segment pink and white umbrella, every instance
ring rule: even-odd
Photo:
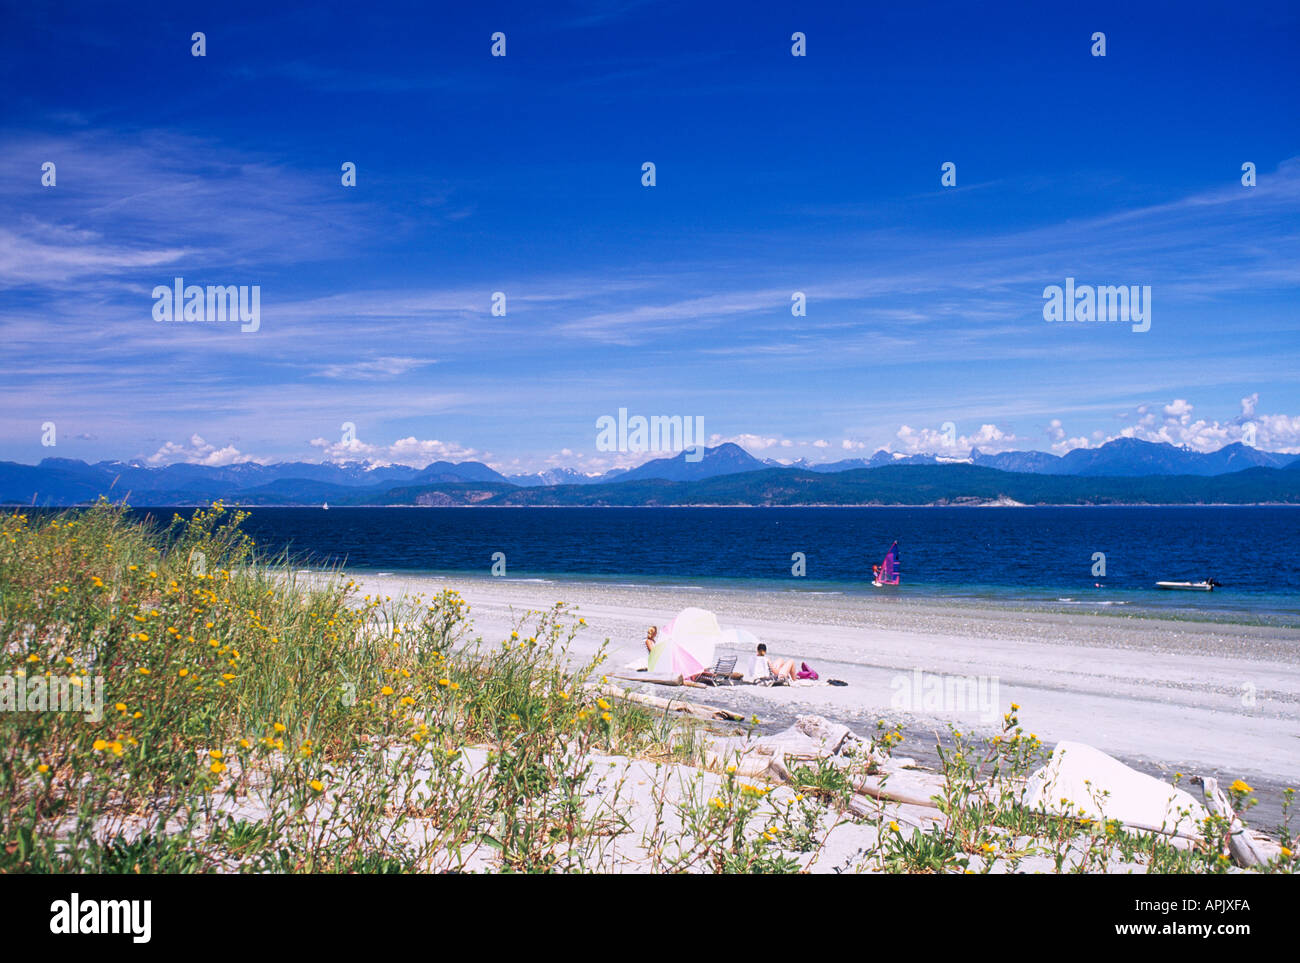
[[[712,667],[716,662],[715,648],[723,639],[723,633],[713,612],[697,608],[688,608],[681,611],[659,634],[659,640],[649,654],[648,665],[650,671],[678,674],[689,679]]]

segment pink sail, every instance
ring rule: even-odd
[[[878,569],[874,581],[876,585],[898,585],[900,581],[898,553],[898,545],[896,540],[891,546]]]

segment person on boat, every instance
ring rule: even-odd
[[[652,651],[657,642],[657,626],[651,626],[647,629],[647,633],[644,642],[645,647],[648,653]]]

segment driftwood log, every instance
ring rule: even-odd
[[[901,826],[928,832],[937,827],[946,827],[948,821],[945,815],[931,806],[919,806],[912,804],[872,798],[856,793],[848,802],[848,808],[857,815],[870,819],[878,819],[884,816]]]
[[[942,774],[897,770],[877,775],[864,776],[854,787],[856,793],[878,799],[937,809],[936,797],[943,793],[945,783]]]
[[[689,702],[679,699],[670,699],[629,691],[613,685],[608,684],[599,686],[598,690],[602,695],[669,712],[674,712],[709,721],[743,721],[746,716],[731,710]]]
[[[614,672],[606,674],[609,678],[668,686],[680,687],[684,685],[684,680],[682,674],[674,674],[643,672]]]
[[[1228,797],[1219,787],[1217,779],[1213,777],[1194,777],[1193,782],[1201,784],[1206,807],[1211,813],[1229,821],[1229,836],[1228,843],[1230,854],[1238,865],[1246,868],[1266,865],[1281,855],[1280,846],[1276,841],[1248,829],[1237,816]]]

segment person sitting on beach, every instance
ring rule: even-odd
[[[644,641],[645,647],[648,653],[652,651],[657,642],[657,626],[650,626],[647,630],[646,637]]]
[[[757,647],[757,651],[751,666],[750,678],[755,679],[765,679],[769,678],[795,680],[798,668],[794,660],[767,657],[767,645],[760,643]]]

